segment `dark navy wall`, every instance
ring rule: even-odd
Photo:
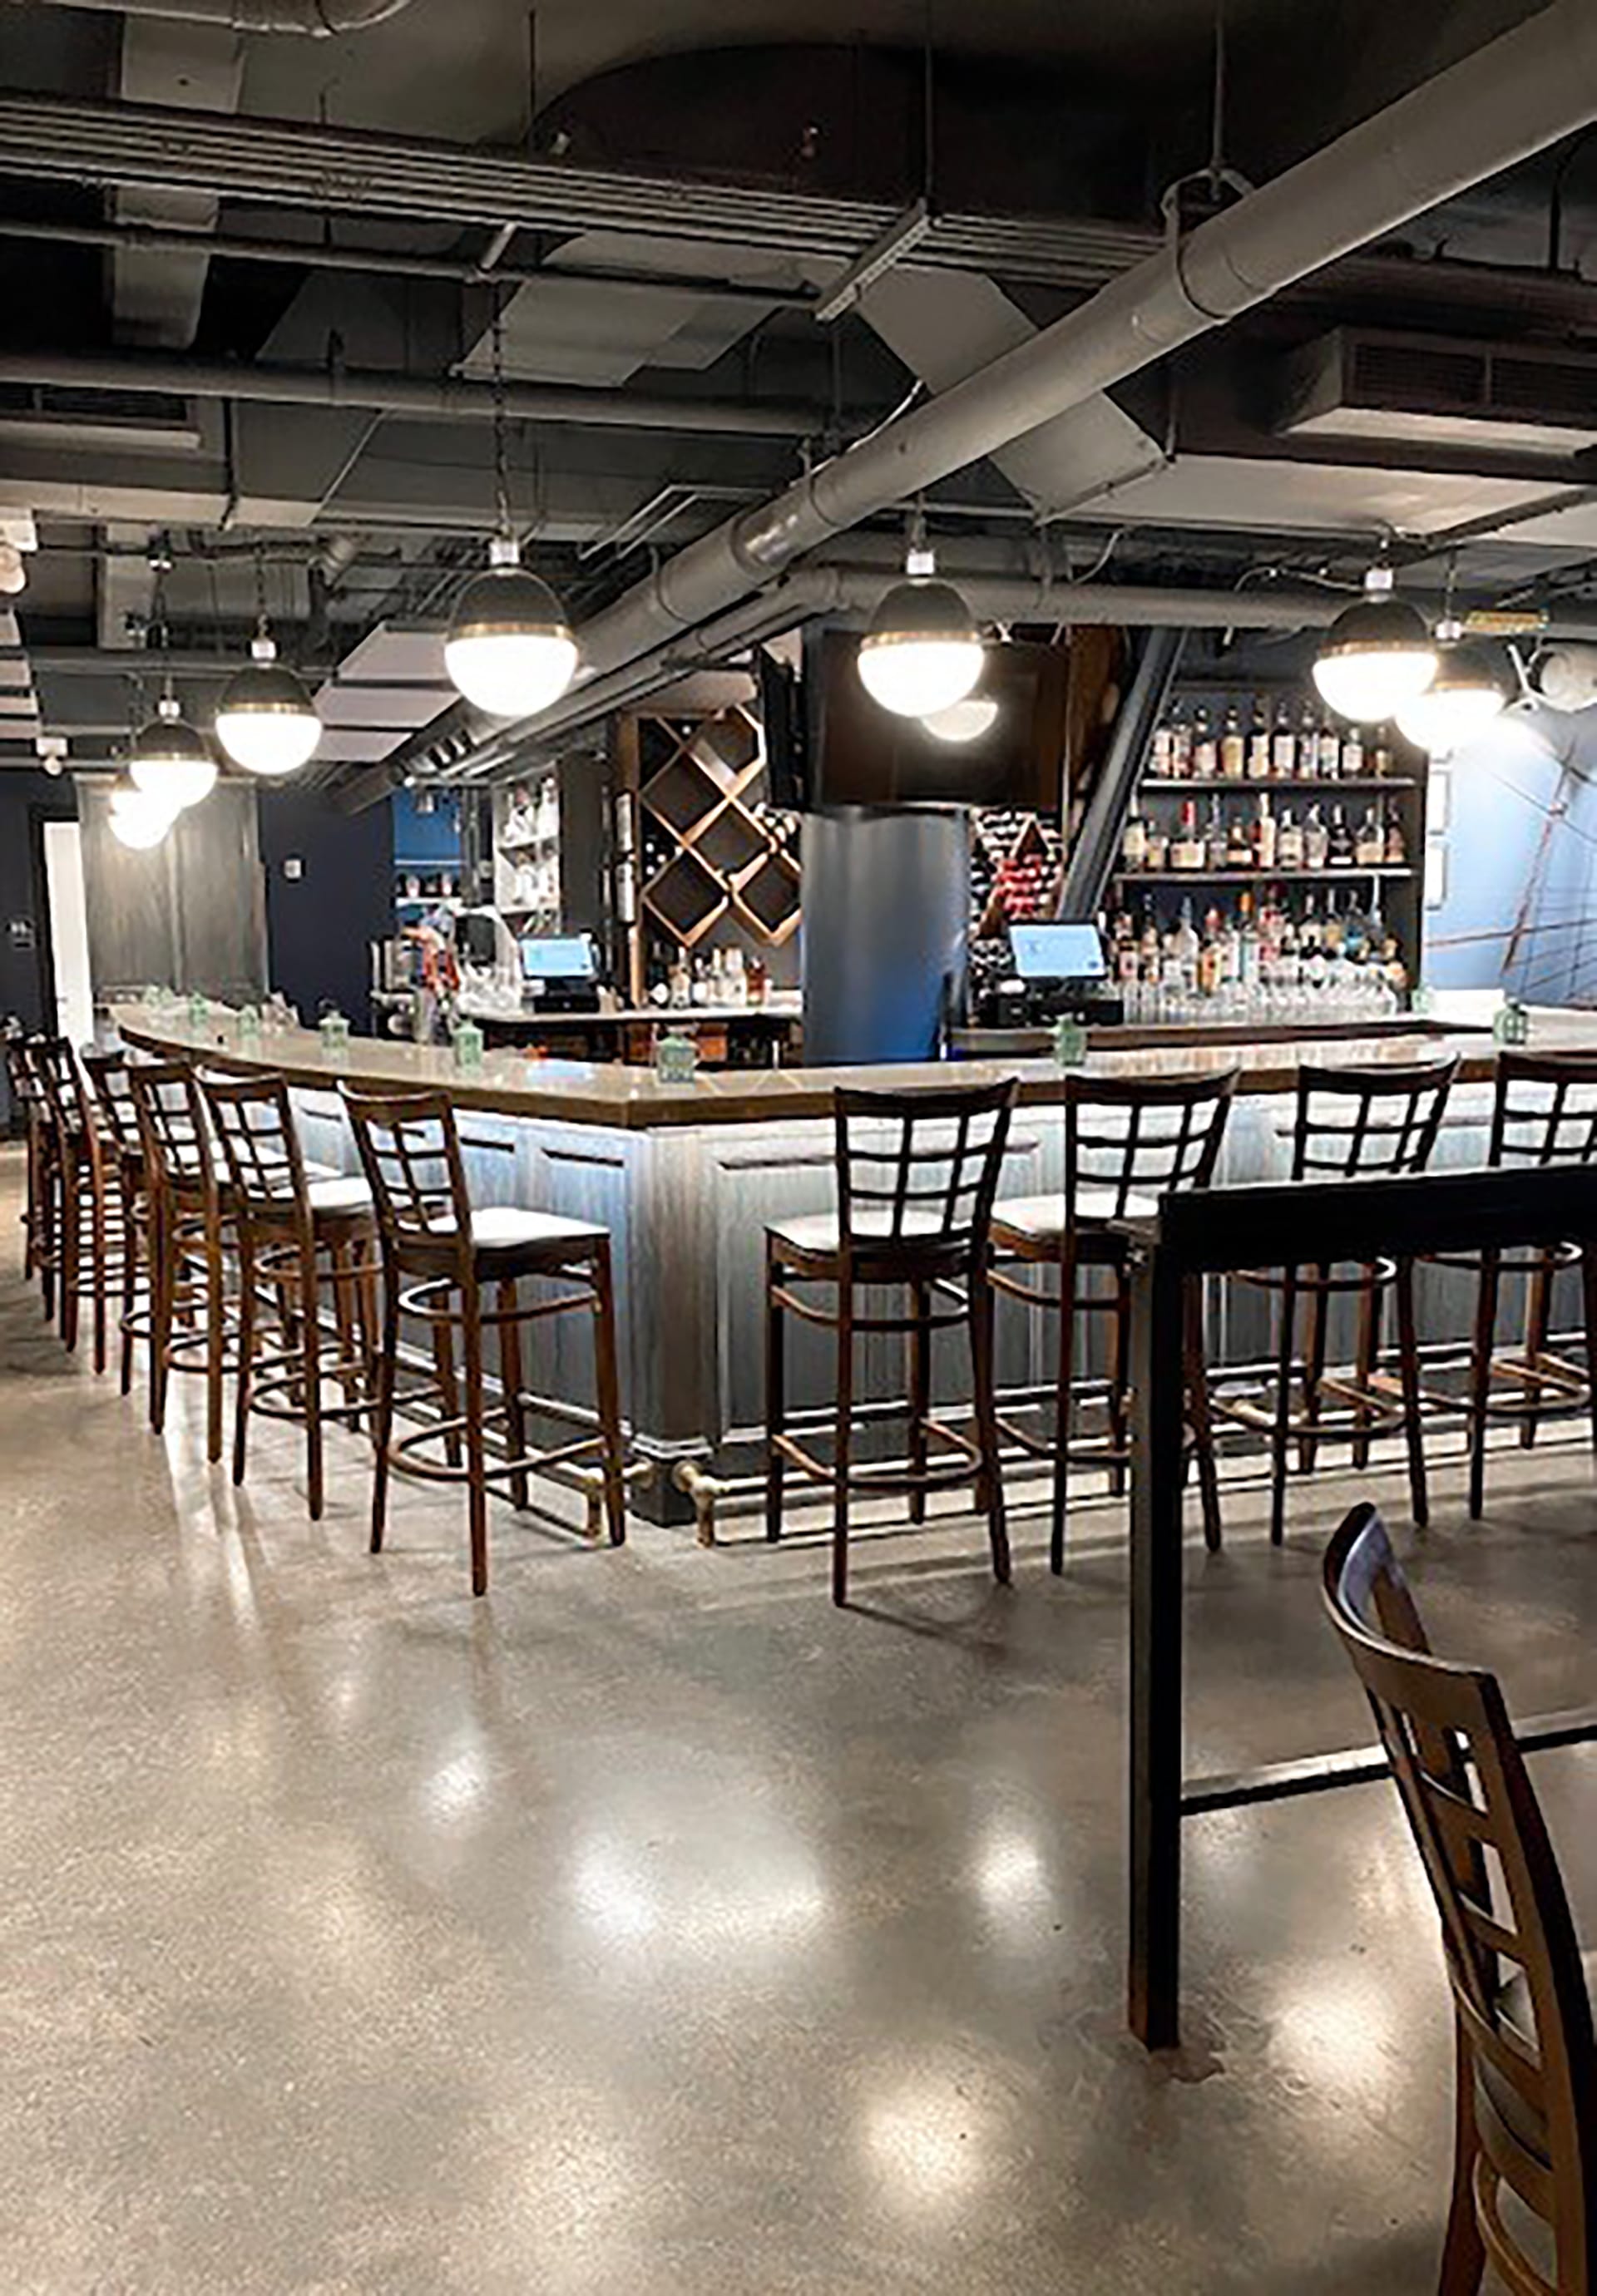
[[[269,985],[282,991],[312,1025],[325,1001],[335,1002],[358,1032],[371,1029],[369,942],[391,932],[391,815],[387,804],[377,804],[353,816],[341,813],[316,792],[266,786],[260,795],[260,840],[266,874]],[[303,865],[297,882],[285,874],[284,864],[294,857]]]
[[[15,1017],[29,1030],[38,1030],[46,1021],[52,988],[47,950],[47,923],[37,825],[44,817],[76,818],[76,802],[70,783],[31,771],[0,770],[0,1019]],[[26,921],[32,927],[32,947],[18,947],[12,939],[12,920]],[[0,1106],[6,1124],[11,1120],[4,1081],[0,1078]]]

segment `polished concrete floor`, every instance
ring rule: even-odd
[[[472,1603],[455,1505],[401,1488],[388,1554],[364,1554],[366,1465],[351,1439],[337,1439],[326,1521],[305,1521],[292,1439],[265,1440],[245,1496],[204,1467],[192,1391],[165,1438],[62,1350],[16,1277],[11,1195],[0,1206],[0,2286],[8,2292],[315,2292],[315,2296],[712,2296],[1278,2291],[1305,2296],[1429,2296],[1447,2177],[1451,2065],[1440,1953],[1413,1858],[1386,1786],[1189,1827],[1190,2024],[1181,2056],[1148,2062],[1123,2033],[1124,1565],[1117,1510],[1085,1509],[1068,1577],[1049,1579],[1041,1518],[1021,1518],[1015,1588],[989,1584],[974,1519],[859,1548],[856,1610],[833,1613],[814,1545],[705,1551],[646,1524],[623,1552],[596,1551],[498,1510],[491,1596]],[[1419,1574],[1438,1641],[1496,1662],[1521,1713],[1597,1701],[1597,1514],[1589,1459],[1570,1450],[1494,1463],[1491,1522],[1466,1531],[1451,1467]],[[1226,1554],[1190,1560],[1193,1766],[1227,1766],[1364,1739],[1368,1728],[1316,1610],[1317,1548],[1351,1488],[1327,1480],[1299,1503],[1283,1554],[1261,1543],[1257,1499],[1237,1497]],[[1535,1770],[1579,1907],[1597,1931],[1597,1754],[1558,1753]]]

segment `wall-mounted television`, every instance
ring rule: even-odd
[[[989,643],[983,675],[973,694],[938,721],[907,719],[887,711],[871,699],[857,674],[857,635],[828,629],[805,637],[804,667],[811,726],[810,757],[811,803],[820,808],[921,806],[1007,808],[1039,813],[1058,811],[1070,667],[1066,650],[1041,644]]]

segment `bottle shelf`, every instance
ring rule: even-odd
[[[1196,870],[1124,870],[1114,873],[1112,882],[1122,884],[1304,882],[1321,883],[1360,879],[1411,880],[1415,873],[1410,865],[1328,864],[1320,869],[1247,868],[1237,867]]]
[[[1140,794],[1175,795],[1190,798],[1198,793],[1288,795],[1297,791],[1412,791],[1419,786],[1412,776],[1387,775],[1341,778],[1314,777],[1269,780],[1214,776],[1178,778],[1144,776],[1138,784]]]

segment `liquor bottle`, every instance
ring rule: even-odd
[[[1288,911],[1283,916],[1277,946],[1276,968],[1277,977],[1282,986],[1289,988],[1297,987],[1302,977],[1297,930]]]
[[[1338,805],[1332,808],[1332,816],[1328,833],[1328,863],[1333,868],[1352,868],[1355,860],[1355,840],[1346,824],[1342,807]]]
[[[1255,700],[1247,745],[1246,768],[1247,779],[1262,782],[1270,778],[1272,759],[1272,739],[1262,701]]]
[[[1139,811],[1133,810],[1125,823],[1122,840],[1122,860],[1124,869],[1128,872],[1139,872],[1148,866],[1148,835],[1147,825]]]
[[[1227,830],[1223,861],[1227,869],[1247,870],[1254,865],[1254,847],[1247,825],[1241,813],[1238,812],[1231,820]],[[1261,807],[1267,807],[1267,799],[1262,793],[1259,800]]]
[[[1314,710],[1305,701],[1300,714],[1294,767],[1294,778],[1313,778],[1318,771],[1320,732]]]
[[[1364,811],[1354,842],[1354,858],[1357,865],[1364,867],[1383,865],[1386,853],[1386,838],[1384,826],[1376,807],[1372,803]]]
[[[1214,729],[1206,710],[1200,707],[1196,715],[1192,752],[1193,779],[1214,780],[1218,775],[1218,747]]]
[[[1173,870],[1180,872],[1200,872],[1204,865],[1204,846],[1198,826],[1196,803],[1190,800],[1181,803],[1180,826],[1171,846],[1170,865]]]
[[[1296,872],[1305,867],[1305,832],[1289,808],[1283,808],[1278,825],[1276,842],[1275,865],[1284,871]]]
[[[1258,800],[1258,816],[1254,832],[1255,864],[1260,872],[1269,872],[1277,866],[1278,828],[1267,794],[1261,792]]]
[[[1317,873],[1327,866],[1329,851],[1329,836],[1321,816],[1319,804],[1311,804],[1303,831],[1302,867]]]
[[[1214,996],[1220,984],[1220,956],[1219,922],[1217,914],[1212,908],[1206,918],[1204,931],[1200,940],[1198,961],[1197,985],[1200,996]]]
[[[1384,725],[1378,728],[1375,745],[1369,760],[1369,770],[1375,778],[1386,779],[1392,774],[1394,761],[1391,742],[1391,729]]]
[[[1368,931],[1364,918],[1355,901],[1351,904],[1344,923],[1343,933],[1343,951],[1350,964],[1356,966],[1362,961],[1367,950]]]
[[[1318,950],[1321,945],[1321,927],[1314,893],[1311,890],[1305,898],[1302,916],[1297,931],[1300,953],[1306,955]]]
[[[1117,980],[1124,988],[1139,980],[1140,972],[1140,951],[1138,939],[1133,931],[1129,913],[1122,910],[1115,920],[1115,973]]]
[[[1299,937],[1300,962],[1300,979],[1304,987],[1314,994],[1323,992],[1326,981],[1326,964],[1318,918],[1312,915],[1312,895],[1311,909]]]
[[[1144,900],[1140,945],[1143,978],[1151,983],[1157,981],[1161,951],[1160,937],[1151,901]]]
[[[1346,947],[1346,930],[1344,918],[1337,910],[1335,894],[1328,894],[1321,938],[1322,946],[1329,956],[1342,958]]]
[[[1150,816],[1146,822],[1146,847],[1144,866],[1150,873],[1164,873],[1169,866],[1170,835],[1167,829],[1157,816]]]
[[[1313,769],[1315,777],[1325,780],[1336,780],[1340,775],[1341,740],[1338,729],[1328,721],[1322,721],[1318,733],[1314,766]]]
[[[1199,948],[1198,937],[1194,927],[1190,899],[1183,899],[1176,928],[1172,937],[1173,951],[1175,960],[1178,985],[1190,990],[1195,988]]]
[[[1339,773],[1342,779],[1358,779],[1363,776],[1365,769],[1365,757],[1362,736],[1357,726],[1354,725],[1343,739],[1340,747]]]
[[[1220,777],[1228,780],[1239,780],[1245,776],[1246,742],[1239,712],[1234,705],[1227,710],[1219,747]]]
[[[1394,801],[1388,800],[1387,806],[1382,838],[1385,864],[1389,866],[1402,866],[1406,865],[1408,857],[1406,839],[1398,808]]]
[[[1237,941],[1237,978],[1244,990],[1250,993],[1257,988],[1261,973],[1261,941],[1255,917],[1253,896],[1245,890],[1239,898]]]
[[[1167,722],[1156,728],[1153,737],[1150,761],[1150,771],[1155,779],[1171,778],[1171,763],[1173,750],[1173,729]]]
[[[1271,748],[1271,777],[1280,780],[1290,780],[1295,775],[1299,742],[1291,724],[1287,701],[1283,697],[1278,703],[1275,724]]]
[[[1171,777],[1177,780],[1190,778],[1193,768],[1193,730],[1183,713],[1178,713],[1172,722],[1169,770]]]
[[[1221,872],[1227,866],[1227,832],[1219,798],[1216,794],[1211,799],[1210,810],[1205,834],[1205,867],[1211,872]]]

